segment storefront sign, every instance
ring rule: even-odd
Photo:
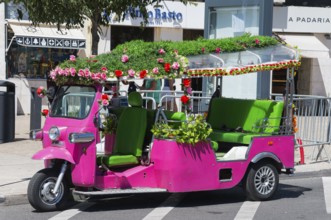
[[[22,46],[36,47],[51,48],[75,49],[85,48],[86,46],[86,41],[81,39],[70,39],[52,38],[40,37],[20,36],[16,36],[16,43]]]
[[[273,31],[282,32],[287,32],[308,33],[329,33],[331,29],[331,8],[307,7],[297,7],[292,6],[288,7],[274,7],[273,27]]]
[[[189,4],[185,5],[181,2],[177,2],[163,1],[162,3],[163,7],[157,8],[152,7],[154,6],[148,6],[147,9],[148,17],[146,25],[150,27],[166,27],[202,29],[204,28],[204,3]],[[120,25],[137,26],[141,26],[141,22],[144,22],[141,12],[138,8],[134,8],[130,7],[124,15],[124,20],[120,20],[115,14],[106,15],[108,14],[103,14],[104,18],[108,20],[111,25]],[[134,14],[134,18],[131,17],[130,14]]]

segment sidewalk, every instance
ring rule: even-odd
[[[0,204],[7,205],[24,204],[28,202],[26,196],[28,183],[31,177],[39,170],[43,168],[43,161],[35,160],[31,159],[32,155],[42,148],[40,141],[33,141],[29,140],[30,116],[16,116],[16,124],[15,141],[13,142],[0,144],[0,200]],[[331,170],[331,164],[327,162],[327,158],[324,152],[322,153],[320,158],[316,161],[315,160],[317,152],[317,147],[314,153],[315,157],[311,158],[315,147],[304,147],[305,157],[305,165],[296,165],[296,173],[313,172],[324,170]],[[295,150],[296,162],[300,162],[300,157],[299,150]],[[327,153],[331,156],[331,146],[326,146]]]

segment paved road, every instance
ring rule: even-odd
[[[310,175],[299,175],[295,177],[285,177],[280,180],[280,188],[273,200],[262,202],[254,202],[246,201],[245,196],[241,188],[235,188],[230,190],[176,194],[149,194],[112,199],[85,202],[74,205],[72,208],[62,212],[40,213],[35,212],[29,204],[6,206],[0,206],[0,219],[10,219],[14,220],[19,219],[45,219],[58,220],[69,219],[73,220],[104,219],[112,219],[121,220],[134,219],[155,220],[159,219],[170,220],[202,219],[211,220],[219,219],[226,220],[231,220],[252,219],[256,220],[281,219],[310,219],[327,220],[331,219],[331,170]]]

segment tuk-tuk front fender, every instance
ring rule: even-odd
[[[72,156],[68,150],[64,148],[54,147],[52,147],[50,146],[39,151],[31,157],[33,158],[31,159],[40,160],[58,159],[62,159],[67,161],[73,164],[76,164]]]

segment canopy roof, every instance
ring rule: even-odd
[[[274,38],[263,36],[255,36],[245,35],[240,37],[214,40],[201,39],[194,41],[172,42],[166,41],[162,42],[150,42],[136,41],[128,42],[117,47],[110,53],[88,58],[76,58],[73,56],[67,61],[63,63],[50,73],[50,76],[57,84],[70,83],[88,84],[108,80],[128,80],[148,78],[183,78],[207,76],[213,76],[236,75],[269,70],[289,68],[300,65],[299,59],[299,55],[295,49],[289,48],[277,42]]]
[[[266,64],[275,63],[293,60],[298,60],[298,53],[293,49],[284,46],[279,44],[279,45],[242,51],[237,52],[225,53],[216,53],[204,54],[192,56],[188,56],[188,69],[197,69],[224,68],[233,68],[237,67],[240,68],[253,65],[262,64]]]

